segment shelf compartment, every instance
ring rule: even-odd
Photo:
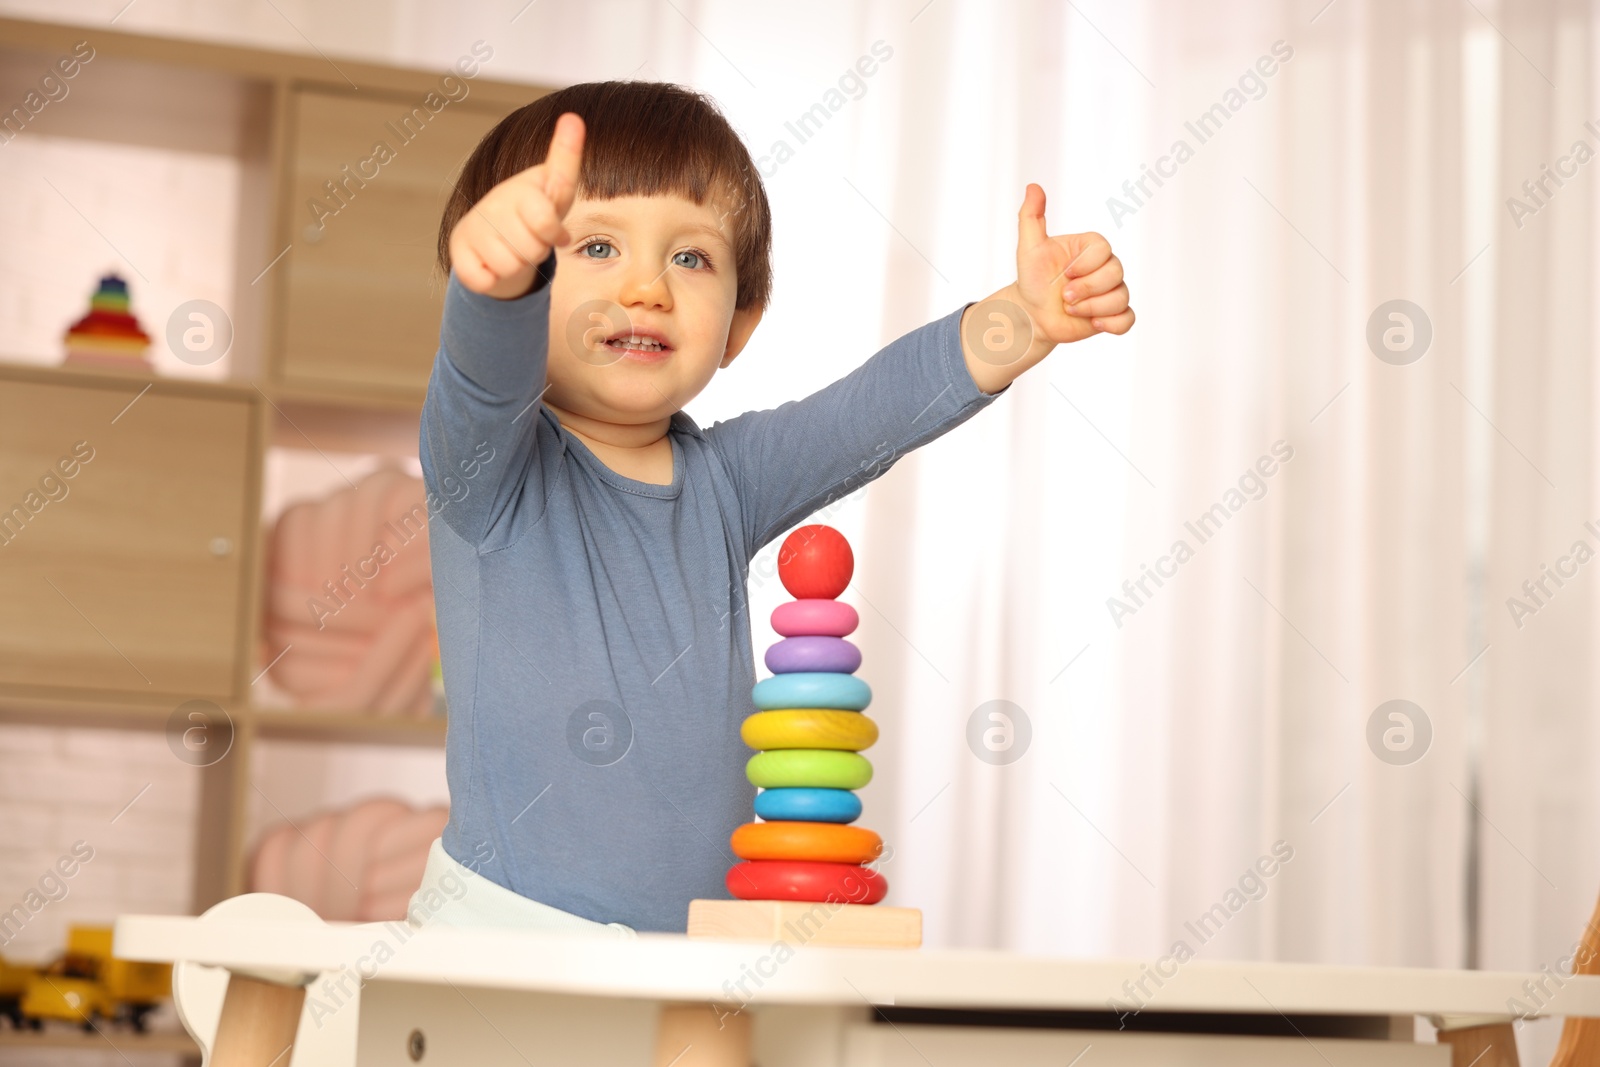
[[[0,617],[0,687],[14,692],[131,693],[157,698],[230,700],[239,694],[246,646],[248,579],[255,566],[255,521],[259,503],[262,407],[243,390],[212,385],[0,366],[0,563],[0,594],[10,609]]]

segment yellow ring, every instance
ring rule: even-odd
[[[879,731],[875,722],[860,712],[823,709],[790,709],[758,712],[747,717],[742,724],[741,737],[749,747],[759,750],[790,749],[799,748],[859,751],[869,747],[877,740]]]

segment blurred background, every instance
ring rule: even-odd
[[[758,159],[774,206],[776,297],[748,352],[689,407],[701,426],[822,388],[891,340],[1014,279],[1015,217],[1028,181],[1045,188],[1050,233],[1100,231],[1124,261],[1138,325],[1059,350],[988,410],[817,515],[855,544],[859,639],[882,733],[863,818],[892,844],[890,902],[924,909],[928,945],[1157,958],[1182,940],[1200,957],[1537,970],[1570,954],[1600,888],[1594,647],[1600,525],[1593,361],[1600,36],[1595,6],[1561,0],[874,2],[758,6],[685,0],[313,3],[309,0],[0,0],[0,822],[0,955],[46,960],[74,925],[129,911],[191,912],[251,887],[292,893],[333,919],[398,915],[447,808],[429,578],[416,445],[418,409],[436,341],[440,282],[430,271],[434,227],[453,171],[492,122],[543,91],[578,81],[633,78],[682,82],[712,94]],[[774,640],[775,541],[749,575],[756,652]],[[1521,1026],[1524,1063],[1547,1060],[1557,1028]],[[1221,902],[1227,919],[1202,939],[1190,925]],[[1269,879],[1246,877],[1273,850],[1288,857]],[[94,857],[53,876],[80,841]],[[87,1043],[74,1062],[120,1062]]]

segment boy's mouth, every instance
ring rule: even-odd
[[[671,346],[660,333],[646,328],[633,328],[614,334],[604,342],[605,346],[613,352],[621,354],[625,358],[651,362],[665,359],[673,350]]]

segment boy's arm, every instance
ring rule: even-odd
[[[704,433],[726,462],[739,493],[747,552],[751,554],[819,507],[879,477],[908,452],[949,431],[993,401],[998,394],[981,391],[966,364],[960,337],[963,308],[901,336],[842,378],[804,398],[714,423]]]
[[[1030,182],[1018,215],[1017,280],[995,293],[899,338],[845,377],[806,398],[714,424],[705,432],[726,459],[739,490],[748,555],[820,506],[882,475],[905,453],[945,433],[980,410],[1056,347],[1101,333],[1125,334],[1134,322],[1121,265],[1105,238],[1095,232],[1052,237],[1046,231],[1043,189]]]
[[[542,471],[537,452],[538,400],[546,386],[549,301],[556,256],[552,252],[539,268],[534,288],[516,299],[500,299],[465,289],[452,270],[445,295],[440,344],[422,408],[419,451],[431,516],[440,518],[472,545],[480,545],[511,506],[524,499],[540,515],[545,497]]]
[[[441,328],[441,338],[422,411],[419,450],[431,517],[439,516],[469,543],[480,547],[496,524],[520,505],[529,507],[535,520],[543,514],[545,477],[536,446],[541,416],[537,406],[546,384],[550,284],[555,272],[556,250],[572,240],[561,222],[575,198],[586,131],[577,113],[559,115],[544,161],[499,181],[453,224],[448,241],[449,274]]]

